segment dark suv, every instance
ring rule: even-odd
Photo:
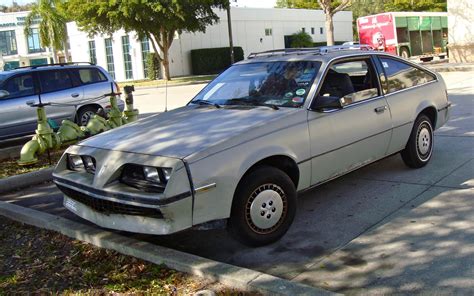
[[[101,108],[105,110],[110,109],[109,98],[102,96],[112,91],[119,91],[119,87],[104,69],[95,65],[62,64],[58,65],[50,65],[26,67],[3,72],[0,72],[0,140],[18,137],[34,133],[36,126],[36,109],[29,106],[39,102],[39,94],[43,103],[53,103],[45,108],[49,118],[59,123],[64,119],[70,119],[80,125],[85,125],[91,117]],[[124,103],[119,99],[119,108],[123,109]]]

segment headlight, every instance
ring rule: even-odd
[[[94,174],[96,169],[96,163],[94,158],[90,156],[86,155],[85,155],[81,157],[84,165],[87,172]]]
[[[84,169],[84,164],[82,159],[81,156],[77,155],[69,154],[67,156],[67,161],[68,169],[76,171],[83,169]]]
[[[81,156],[81,155],[68,154],[67,157],[67,165],[68,169],[75,171],[78,171],[85,170],[90,173],[94,174],[95,172],[96,166],[96,162],[94,158],[90,156],[86,155]]]
[[[126,164],[123,168],[120,180],[123,183],[141,190],[153,192],[163,192],[167,183],[170,178],[172,172],[172,168],[163,168],[147,166],[143,166],[135,164]]]

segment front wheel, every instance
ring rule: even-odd
[[[281,238],[288,230],[294,218],[296,211],[296,191],[295,186],[291,179],[282,171],[276,168],[267,166],[262,166],[247,174],[240,182],[235,194],[231,214],[229,221],[229,230],[232,235],[244,244],[251,246],[260,246],[269,244]]]
[[[416,120],[414,126],[407,144],[404,150],[401,151],[402,158],[406,165],[412,168],[420,168],[426,165],[429,161],[431,159],[433,147],[433,129],[432,124],[429,118],[425,115],[420,115]]]

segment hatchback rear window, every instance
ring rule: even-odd
[[[80,69],[78,70],[80,81],[84,84],[98,83],[99,82],[107,81],[107,79],[103,73],[97,69],[91,68],[83,68],[85,69]]]

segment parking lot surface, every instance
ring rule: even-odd
[[[426,167],[416,170],[406,167],[398,154],[380,161],[300,195],[296,218],[293,225],[283,239],[269,246],[258,248],[249,248],[231,239],[225,230],[211,230],[205,231],[191,230],[168,236],[158,236],[126,234],[140,239],[212,259],[257,270],[277,276],[339,292],[372,293],[389,293],[436,292],[470,294],[474,293],[474,78],[473,72],[450,72],[442,74],[448,84],[449,97],[453,104],[451,119],[446,125],[435,133],[434,155],[431,161]],[[88,223],[74,216],[61,206],[62,196],[52,183],[1,196],[2,200],[67,217],[83,223]],[[163,89],[140,89],[135,92],[136,105],[149,114],[163,111],[164,105]],[[185,104],[203,85],[168,87],[168,109]]]

